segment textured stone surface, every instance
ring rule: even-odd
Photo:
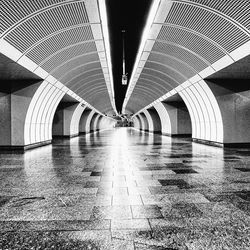
[[[173,249],[187,250],[234,249],[250,249],[250,202],[249,198],[250,186],[250,151],[217,148],[193,143],[187,140],[169,138],[151,134],[144,134],[132,129],[122,128],[65,140],[57,140],[51,145],[29,151],[23,154],[7,153],[0,152],[0,249]]]

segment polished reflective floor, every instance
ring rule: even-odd
[[[186,139],[177,139],[144,133],[128,128],[118,128],[67,140],[57,140],[51,145],[29,151],[24,154],[0,153],[0,249],[139,249],[217,249],[250,249],[250,149],[224,149],[193,143]]]

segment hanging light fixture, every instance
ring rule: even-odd
[[[124,42],[125,38],[124,40],[125,36],[125,30],[122,30],[122,34],[123,46],[123,68],[122,81],[122,85],[127,85],[127,73],[124,72],[126,72],[125,69],[125,47]]]

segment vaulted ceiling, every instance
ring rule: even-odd
[[[126,0],[122,1],[112,0],[20,0],[16,1],[2,0],[0,6],[2,15],[0,26],[0,52],[28,70],[38,77],[62,89],[69,95],[93,109],[105,114],[113,115],[122,110],[125,113],[135,113],[146,107],[150,107],[156,102],[162,100],[179,89],[192,84],[197,77],[204,78],[237,61],[238,53],[242,55],[244,48],[248,46],[250,41],[250,2],[246,0],[239,1],[217,0]],[[126,30],[125,44],[126,64],[126,70],[128,74],[129,86],[122,86],[121,82],[122,68],[122,30]]]

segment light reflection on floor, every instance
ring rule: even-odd
[[[118,128],[113,130],[100,132],[65,140],[57,140],[51,145],[29,151],[23,154],[0,153],[0,249],[55,249],[217,249],[249,249],[249,228],[250,150],[229,150],[193,143],[186,139],[179,139],[146,133],[128,128]]]

